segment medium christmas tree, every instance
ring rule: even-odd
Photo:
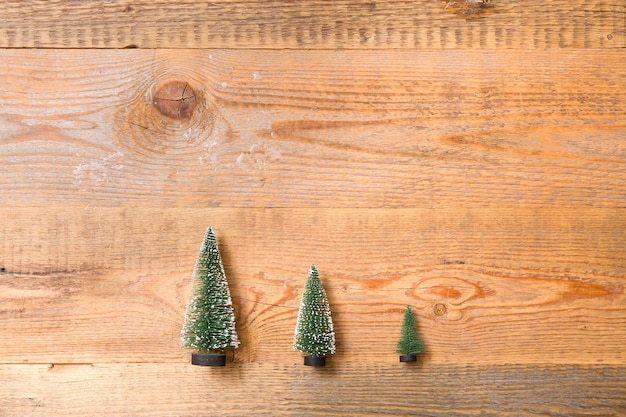
[[[404,353],[400,357],[400,362],[412,362],[416,361],[416,355],[424,351],[423,343],[417,331],[415,320],[412,312],[408,304],[404,314],[404,318],[401,330],[401,337],[397,344],[397,348],[396,353]]]
[[[326,355],[335,353],[335,336],[330,309],[326,293],[319,278],[317,267],[313,264],[310,268],[307,282],[304,289],[298,314],[294,338],[294,350],[310,354],[304,358],[304,364],[311,366],[325,366],[325,359]]]
[[[199,351],[192,354],[192,365],[225,366],[224,348],[238,348],[239,342],[235,326],[235,320],[230,293],[216,239],[212,227],[209,227],[206,232],[193,273],[191,296],[185,312],[185,320],[181,334],[181,346],[185,348],[191,348]]]

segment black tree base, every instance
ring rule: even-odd
[[[325,366],[326,364],[326,357],[324,356],[319,357],[309,356],[305,356],[304,359],[304,365],[308,366],[321,367]]]
[[[192,353],[192,357],[191,362],[193,365],[206,366],[225,366],[226,362],[224,354],[199,353]]]
[[[399,357],[399,361],[402,362],[415,362],[417,359],[416,355],[400,355]]]

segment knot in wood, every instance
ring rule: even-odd
[[[188,82],[180,81],[170,81],[160,86],[155,92],[153,104],[160,113],[167,117],[174,119],[189,119],[193,115],[196,105],[196,99],[195,92]]]
[[[434,305],[433,310],[434,314],[437,316],[441,316],[445,315],[447,311],[447,307],[442,303],[438,303]]]

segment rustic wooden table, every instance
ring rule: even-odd
[[[0,279],[0,416],[375,416],[626,416],[626,5],[623,0],[288,1],[143,2],[58,1],[0,3]],[[211,224],[216,231],[232,293],[242,347],[228,354],[228,366],[218,370],[192,366],[178,344],[193,266],[205,228]],[[337,337],[337,352],[323,369],[305,368],[291,345],[300,297],[310,263],[316,263],[330,300]],[[395,349],[406,304],[412,306],[427,351],[416,364],[400,364]]]

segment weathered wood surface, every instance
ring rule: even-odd
[[[3,382],[3,394],[0,398],[0,408],[4,417],[126,416],[183,417],[215,415],[224,416],[260,415],[267,416],[359,416],[363,415],[457,417],[479,415],[489,417],[514,416],[623,416],[626,412],[626,366],[529,365],[468,366],[450,365],[429,366],[367,363],[346,365],[342,364],[325,369],[306,369],[299,364],[261,364],[235,364],[223,369],[207,369],[180,364],[22,365],[0,365],[0,376]]]
[[[0,49],[0,82],[0,417],[122,416],[151,417],[272,415],[279,416],[626,416],[626,72],[626,3],[621,0],[496,0],[344,1],[84,2],[55,0],[43,2],[0,1]],[[193,368],[178,343],[192,270],[204,228],[215,226],[230,283],[242,342],[224,369]],[[298,305],[309,265],[315,262],[330,297],[339,348],[325,369],[307,369],[291,346]],[[405,304],[413,306],[427,350],[418,364],[403,366],[394,352]]]
[[[570,50],[509,53],[501,51],[200,51],[192,50],[56,51],[0,50],[0,203],[25,206],[74,205],[86,206],[153,205],[185,207],[448,207],[453,204],[474,207],[624,207],[626,203],[626,54],[622,51]],[[163,83],[180,80],[182,102],[161,97]],[[188,117],[178,117],[183,100]]]
[[[0,47],[17,48],[29,47],[44,48],[266,48],[270,49],[301,48],[334,49],[338,48],[381,49],[408,48],[462,49],[475,48],[521,49],[534,48],[622,48],[626,46],[626,6],[623,0],[579,0],[557,1],[535,0],[451,0],[331,1],[241,1],[225,0],[209,2],[123,1],[46,1],[30,2],[5,0],[0,3]]]
[[[192,209],[17,208],[0,210],[0,235],[6,237],[0,248],[0,299],[3,336],[0,340],[0,363],[188,362],[189,357],[177,346],[191,273],[204,228],[211,223],[217,232],[233,296],[242,346],[233,356],[236,363],[299,363],[301,354],[292,352],[292,341],[299,302],[309,264],[316,262],[331,302],[338,339],[337,363],[372,362],[397,363],[395,349],[405,304],[413,305],[427,349],[424,364],[473,363],[539,363],[622,364],[626,356],[626,232],[626,216],[623,209],[448,209],[444,210],[384,209]]]

